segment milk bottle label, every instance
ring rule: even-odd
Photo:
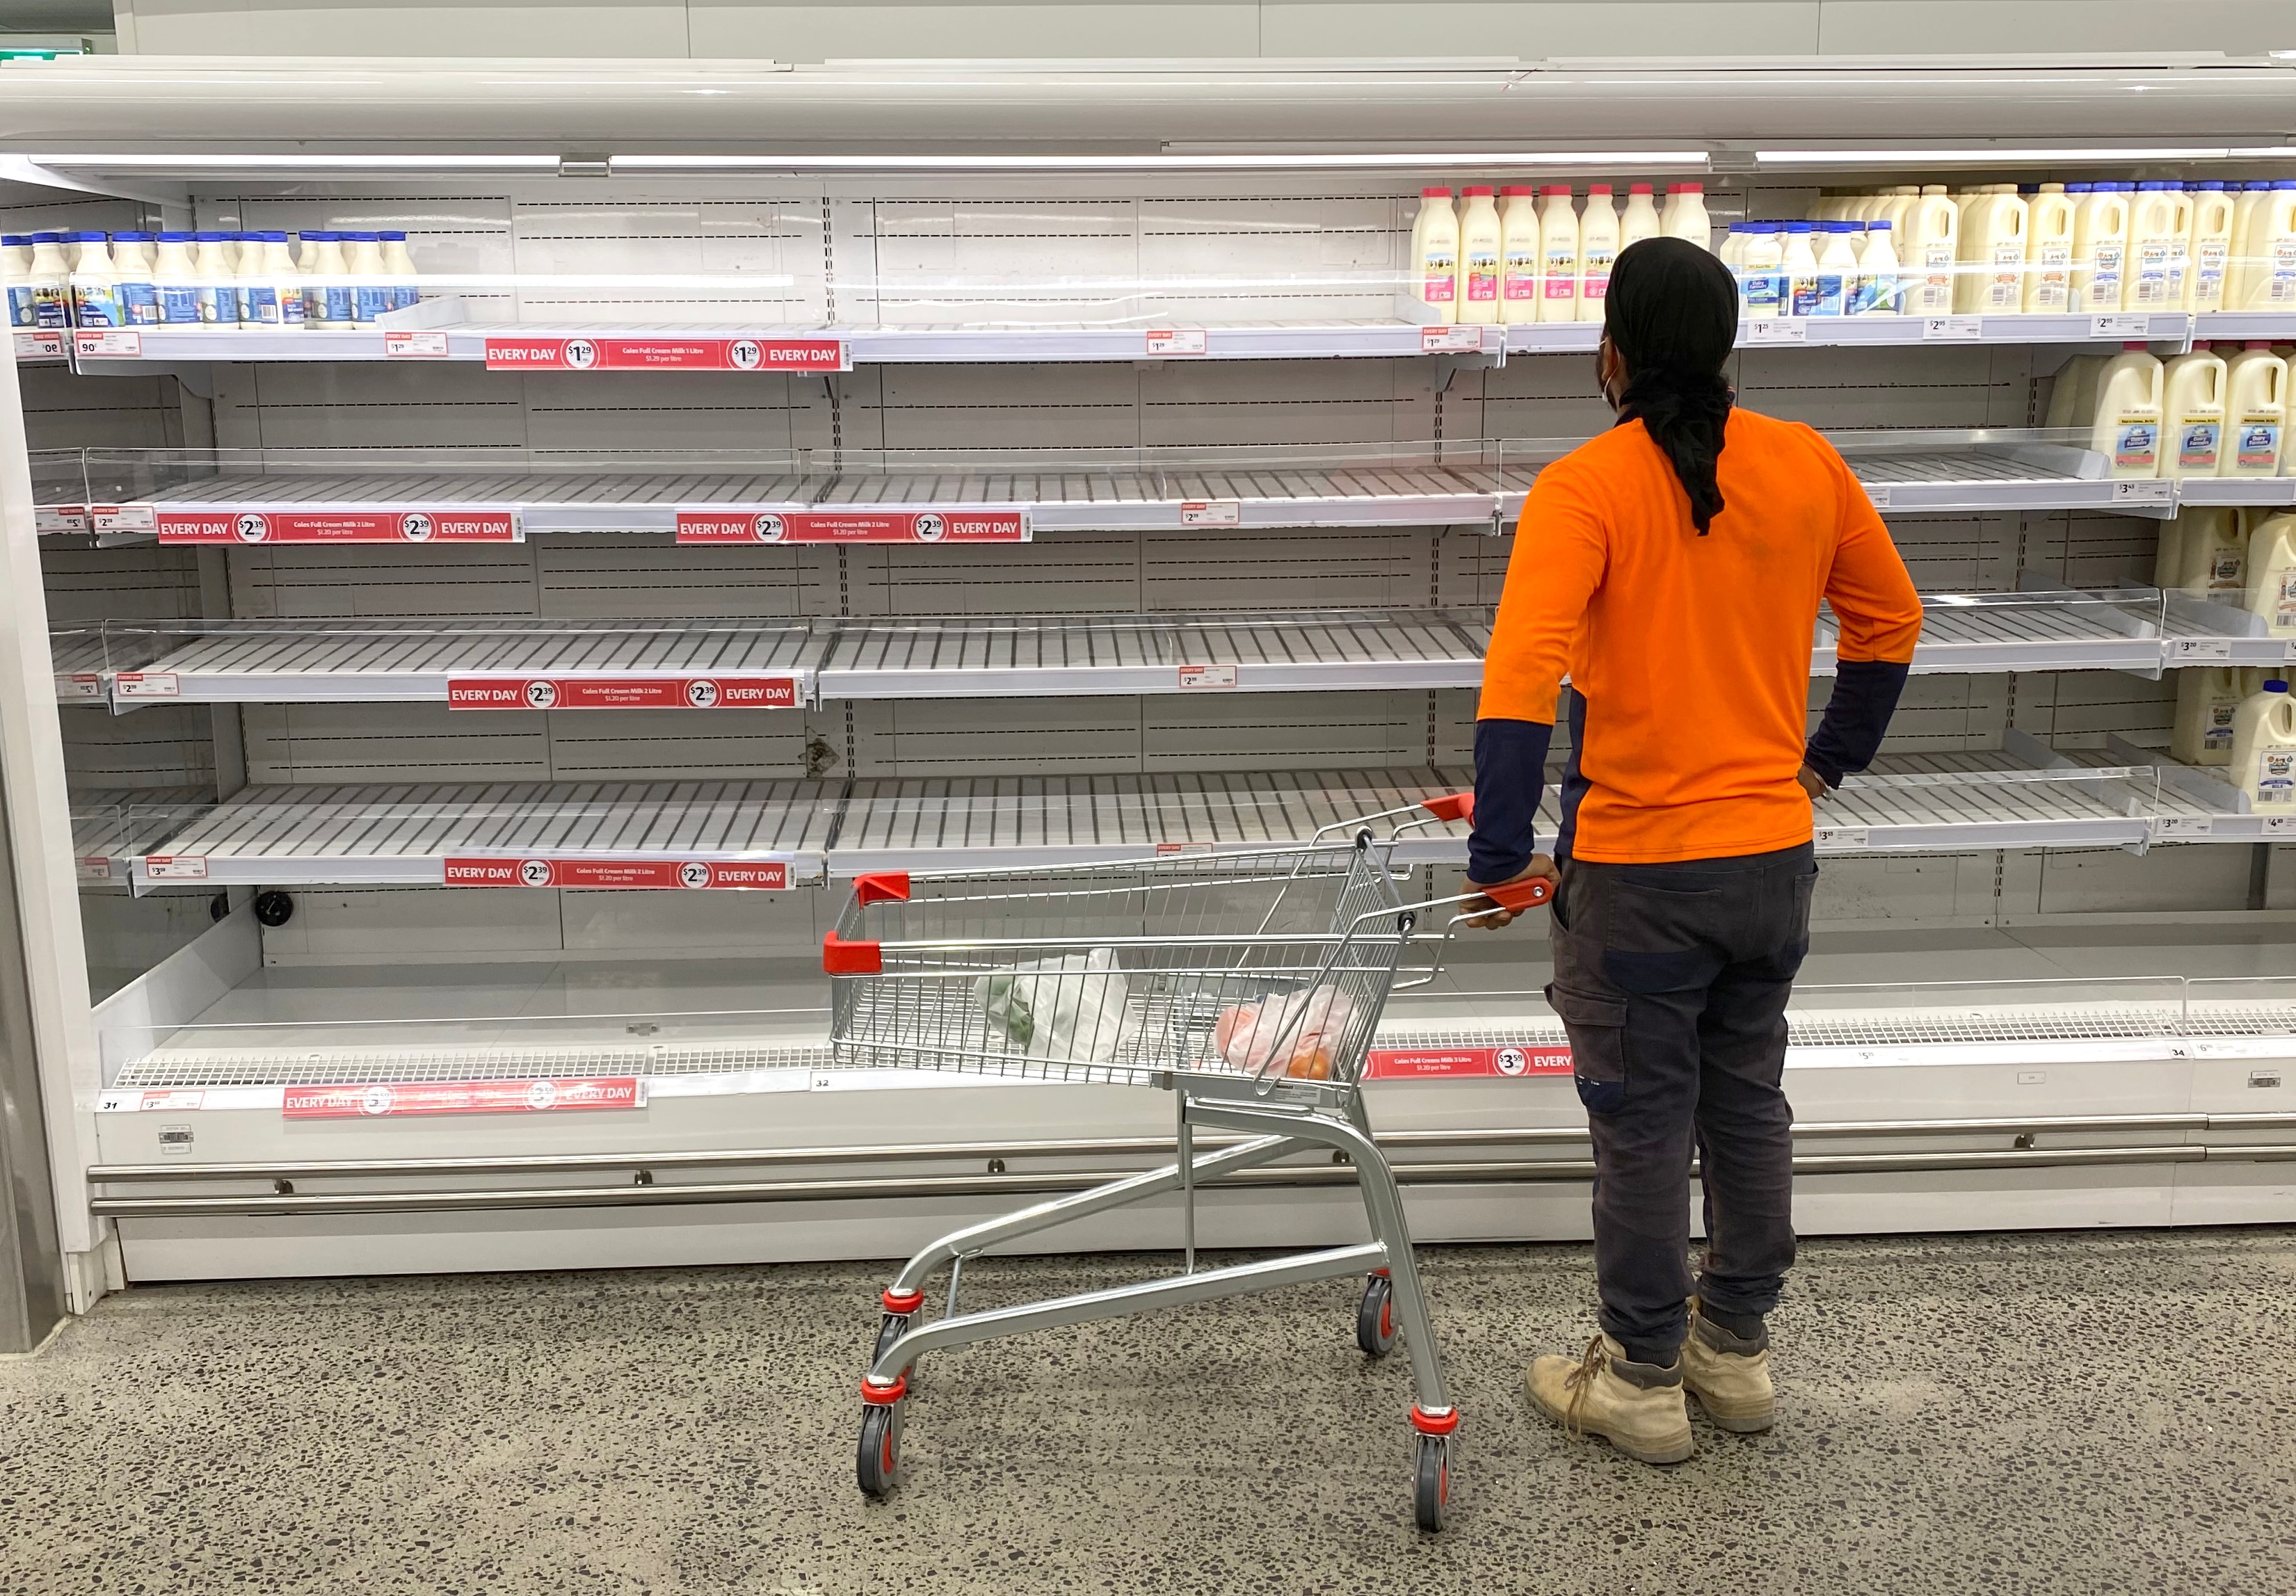
[[[124,325],[121,306],[114,285],[109,282],[88,282],[74,283],[72,292],[76,324],[85,328],[115,328]]]
[[[2160,425],[2150,421],[2125,422],[2116,430],[2114,457],[2115,469],[2152,471],[2157,469],[2160,436]]]
[[[2238,704],[2229,701],[2220,701],[2208,705],[2209,724],[2202,736],[2202,748],[2211,751],[2230,751],[2234,738],[2234,724]]]
[[[184,326],[197,324],[201,320],[197,292],[190,283],[164,282],[157,286],[159,317],[161,325]]]
[[[11,327],[32,327],[37,325],[33,287],[28,283],[10,285],[6,291],[8,323]]]
[[[236,291],[240,322],[245,324],[275,326],[281,323],[281,307],[277,287],[269,283],[241,285]]]
[[[1928,273],[1923,291],[1923,307],[1937,309],[1949,306],[1953,296],[1952,273],[1955,258],[1955,247],[1951,241],[1939,241],[1924,245],[1923,263]]]
[[[307,302],[302,291],[292,287],[276,288],[266,286],[250,291],[258,295],[270,294],[275,302],[280,323],[286,326],[299,326],[304,323],[307,313]],[[258,297],[257,303],[259,310],[262,301]]]
[[[30,290],[33,318],[30,324],[42,329],[61,329],[70,325],[69,297],[64,284],[60,282],[34,283]]]
[[[1996,246],[1994,264],[1995,269],[1988,289],[1987,307],[1993,310],[2015,311],[2021,306],[2023,276],[2027,255],[2022,245],[2004,242]]]
[[[2154,238],[2143,241],[2138,247],[2134,287],[2136,303],[2145,305],[2164,304],[2170,297],[2169,274],[2171,249],[2169,240]]]
[[[2292,567],[2280,574],[2271,625],[2276,628],[2296,627],[2296,567]]]
[[[195,290],[199,322],[212,325],[234,325],[238,321],[238,303],[236,289],[226,285],[202,284]]]
[[[2258,790],[2253,802],[2259,806],[2285,806],[2296,805],[2296,748],[2269,748],[2258,750]]]
[[[2274,305],[2296,305],[2296,237],[2274,241],[2269,256],[2271,277],[2267,289],[2267,300]]]
[[[1424,259],[1421,296],[1423,300],[1431,304],[1452,303],[1456,298],[1456,258],[1430,250]],[[324,315],[326,319],[338,319],[330,308]],[[342,319],[348,319],[347,306]]]
[[[2121,299],[2121,276],[2124,261],[2124,244],[2118,239],[2106,239],[2097,242],[2090,286],[2092,299],[2095,304],[2118,306]]]
[[[1505,299],[1511,301],[1529,301],[1538,297],[1538,259],[1535,253],[1526,250],[1518,250],[1508,255],[1505,260],[1503,291]]]
[[[1602,300],[1606,298],[1608,280],[1615,256],[1611,250],[1595,250],[1587,252],[1585,258],[1585,274],[1579,297],[1585,300]]]
[[[117,285],[117,291],[123,324],[136,326],[157,325],[160,319],[157,294],[154,285],[147,281],[127,281]]]
[[[2197,295],[2203,299],[2213,299],[2220,293],[2228,251],[2228,243],[2225,239],[2211,238],[2202,240],[2198,246],[2194,263]]]
[[[1816,275],[1798,275],[1789,279],[1790,315],[1800,317],[1823,314],[1819,308],[1823,295],[1823,279]]]
[[[1744,278],[1744,295],[1749,312],[1772,317],[1776,314],[1784,281],[1779,274],[1766,271],[1754,271]]]
[[[2235,441],[2235,465],[2242,469],[2272,471],[2277,464],[2280,450],[2281,427],[2274,422],[2243,422],[2238,426]]]
[[[2038,307],[2062,307],[2069,302],[2070,246],[2067,241],[2042,242],[2038,250],[2036,298]]]
[[[1548,251],[1545,257],[1544,295],[1548,299],[1569,299],[1577,297],[1577,257],[1574,250],[1567,247],[1557,247]]]
[[[2211,592],[2242,592],[2246,586],[2245,559],[2244,552],[2237,548],[2218,549],[2212,559],[2208,575],[2208,585]]]
[[[2210,422],[2186,422],[2180,425],[2177,446],[2177,462],[2182,470],[2211,475],[2217,469],[2220,436],[2219,423]]]
[[[392,291],[384,285],[361,285],[355,290],[354,301],[357,319],[362,322],[371,322],[377,316],[392,308]],[[1470,298],[1496,299],[1496,271],[1494,264],[1492,277],[1493,293],[1482,294],[1477,291],[1479,279],[1473,274],[1477,269],[1476,264],[1482,257],[1471,257]]]

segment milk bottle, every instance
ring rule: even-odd
[[[2228,435],[2220,456],[2219,474],[2228,476],[2270,476],[2279,473],[2285,430],[2289,375],[2286,362],[2262,341],[2252,341],[2226,363],[2226,423]]]
[[[1858,260],[1849,240],[1857,230],[1854,223],[1843,221],[1818,224],[1827,236],[1817,260],[1817,305],[1812,315],[1838,316],[1847,314],[1848,298],[1857,281]]]
[[[156,236],[144,232],[123,232],[113,236],[113,258],[117,277],[116,287],[125,323],[135,327],[157,325],[159,315],[151,251]]]
[[[1725,241],[1717,257],[1725,266],[1731,269],[1734,278],[1738,276],[1745,243],[1751,225],[1745,223],[1729,223],[1725,227]],[[1740,297],[1742,304],[1743,288],[1742,282],[1740,285]]]
[[[2130,215],[2128,252],[2129,272],[2124,301],[2128,308],[2146,311],[2181,308],[2186,272],[2185,255],[2191,223],[2191,204],[2177,184],[2150,181],[2138,184],[2137,198]]]
[[[2256,274],[2250,284],[2246,308],[2253,310],[2296,310],[2296,180],[2276,180],[2251,218],[2249,242]]]
[[[1663,230],[1660,217],[1652,201],[1652,187],[1647,184],[1630,184],[1628,199],[1620,221],[1620,250],[1643,238],[1660,236]]]
[[[2185,280],[2183,307],[2194,312],[2212,312],[2223,308],[2234,204],[2222,182],[2202,182],[2187,192],[2191,204],[2190,228],[2185,243],[2189,267]]]
[[[1591,185],[1580,221],[1580,259],[1582,277],[1578,312],[1578,320],[1598,322],[1603,319],[1608,282],[1613,262],[1622,244],[1621,223],[1613,205],[1611,189],[1608,184]]]
[[[1906,313],[1937,316],[1950,312],[1954,302],[1955,266],[1958,242],[1958,210],[1943,184],[1926,185],[1907,215],[1906,236],[1899,252],[1901,264],[1907,271]]]
[[[2029,206],[2010,184],[2006,192],[1996,189],[1975,197],[1961,218],[1963,232],[1958,251],[1960,260],[1971,268],[1958,279],[1954,306],[1957,311],[2005,313],[2021,309],[2029,246]]]
[[[69,260],[63,250],[63,234],[53,232],[36,232],[31,234],[31,252],[27,281],[34,327],[61,329],[71,323],[71,302]]]
[[[2127,201],[2117,184],[2097,184],[2075,207],[2072,286],[2074,310],[2089,314],[2119,312],[2123,307],[2125,259],[2129,217]]]
[[[2097,377],[2090,447],[2107,457],[2114,478],[2154,478],[2160,473],[2163,403],[2163,367],[2141,342],[2132,342],[2101,368]]]
[[[2070,306],[2073,225],[2075,201],[2064,184],[2044,184],[2028,201],[2028,239],[2027,268],[2021,307],[2027,313],[2053,314],[2064,313]]]
[[[390,307],[390,283],[381,249],[379,235],[372,231],[357,231],[343,234],[347,262],[352,280],[352,319],[355,325],[369,326]],[[1489,213],[1492,233],[1487,320],[1496,321],[1497,312],[1497,217],[1488,196],[1492,191],[1485,189],[1481,207]]]
[[[1662,227],[1666,236],[1685,239],[1710,251],[1712,248],[1712,228],[1702,198],[1702,183],[1687,183],[1680,185],[1674,203],[1672,219]]]
[[[385,268],[393,283],[391,309],[411,308],[420,302],[419,272],[409,252],[405,231],[385,230],[379,233]]]
[[[1786,241],[1780,266],[1785,283],[1785,313],[1794,317],[1816,315],[1820,295],[1817,258],[1812,247],[1813,222],[1797,221],[1786,224]]]
[[[2231,763],[2235,719],[2242,702],[2261,691],[2266,674],[2260,669],[2221,667],[2181,669],[2177,672],[2177,702],[2170,747],[2171,757],[2184,764],[2199,766],[2226,766]]]
[[[159,233],[153,271],[159,322],[164,326],[196,326],[201,319],[193,250],[193,234],[188,232],[168,231]]]
[[[281,323],[278,287],[266,269],[264,233],[244,232],[239,235],[234,262],[234,286],[239,322],[243,327],[276,329]]]
[[[1502,230],[1502,319],[1510,323],[1529,323],[1539,319],[1540,226],[1532,186],[1518,185],[1503,188],[1500,206]]]
[[[2175,563],[2166,586],[2176,588],[2192,597],[2238,608],[2244,602],[2248,583],[2248,539],[2238,511],[2219,507],[2198,507],[2181,511],[2176,521]]]
[[[306,304],[294,257],[290,250],[285,231],[261,232],[260,282],[254,302],[258,313],[256,324],[269,324],[271,319],[262,315],[261,286],[266,286],[277,308],[277,322],[281,326],[293,327],[304,324]]]
[[[1878,218],[1866,223],[1866,242],[1858,256],[1858,271],[1846,308],[1850,315],[1893,315],[1900,310],[1898,264],[1894,250],[1890,223]]]
[[[2096,377],[2107,357],[2096,356],[2077,356],[2067,362],[2055,375],[2044,422],[2045,428],[2059,429],[2087,425],[2091,417]]]
[[[1423,189],[1422,201],[1412,234],[1411,291],[1414,298],[1436,314],[1431,320],[1443,324],[1458,321],[1459,219],[1451,204],[1451,192],[1447,186]],[[299,264],[308,277],[320,271],[315,256]],[[306,289],[307,321],[312,299]]]
[[[1784,312],[1785,280],[1782,273],[1784,251],[1780,234],[1768,224],[1752,224],[1744,238],[1740,266],[1743,318],[1750,321],[1775,319]]]
[[[2164,427],[2167,442],[2161,475],[2174,478],[2218,475],[2226,418],[2226,368],[2225,363],[2208,348],[2196,348],[2166,362],[2163,378]]]
[[[1463,289],[1457,302],[1457,321],[1464,323],[1495,323],[1499,320],[1502,257],[1502,228],[1490,186],[1470,186],[1464,190],[1465,206],[1459,217],[1458,275]],[[355,258],[351,266],[355,274],[362,269]],[[378,272],[381,267],[378,253],[374,264]]]
[[[33,248],[30,234],[0,234],[0,284],[4,284],[7,324],[12,328],[28,328],[36,325],[30,273]]]
[[[124,310],[118,292],[118,273],[109,250],[107,235],[100,232],[77,232],[67,236],[76,250],[70,275],[74,322],[84,328],[117,328],[125,324]]]
[[[2181,572],[2181,543],[2191,519],[2202,512],[2187,507],[2169,520],[2158,523],[2160,529],[2156,545],[2156,557],[2152,578],[2153,586],[2163,590],[2178,586]]]
[[[2251,257],[2250,240],[2255,214],[2268,198],[2272,188],[2269,181],[2243,182],[2234,207],[2232,229],[2229,242],[2224,307],[2236,310],[2246,306],[2248,287],[2254,282],[2254,263]]]
[[[2296,514],[2281,513],[2259,520],[2251,534],[2247,552],[2247,609],[2263,618],[2273,636],[2296,638]]]
[[[1672,227],[1679,209],[1682,184],[1668,184],[1665,200],[1660,213],[1660,231],[1662,235],[1672,236]]]
[[[201,323],[224,329],[238,325],[238,301],[234,265],[226,233],[219,231],[202,231],[196,233],[193,258],[197,280],[196,292]]]
[[[1545,322],[1564,322],[1577,320],[1580,286],[1580,225],[1572,207],[1570,191],[1567,184],[1546,187],[1538,215],[1542,266],[1542,291],[1538,318]]]
[[[1908,264],[1903,250],[1907,240],[1912,212],[1921,201],[1921,189],[1916,185],[1899,185],[1891,189],[1871,219],[1888,222],[1900,250],[1900,265]]]
[[[2296,698],[2291,698],[2287,681],[2277,676],[2266,680],[2262,691],[2244,700],[2234,715],[2229,774],[2234,784],[2246,794],[2253,809],[2265,814],[2285,814],[2296,810]]]

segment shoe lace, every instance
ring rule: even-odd
[[[1580,1413],[1592,1386],[1608,1362],[1608,1353],[1599,1335],[1590,1340],[1578,1364],[1564,1376],[1564,1387],[1570,1395],[1565,1412],[1566,1430],[1574,1436],[1584,1435]]]

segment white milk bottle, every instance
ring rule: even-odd
[[[300,326],[305,320],[306,304],[296,261],[284,230],[270,230],[259,233],[262,248],[260,269],[262,280],[269,285],[278,310],[278,324],[288,327]]]
[[[79,232],[67,235],[75,250],[70,278],[74,323],[84,328],[116,328],[124,325],[124,313],[118,291],[117,273],[109,250],[107,235],[100,232]]]
[[[116,288],[125,324],[140,327],[157,325],[159,317],[152,252],[156,235],[146,232],[125,232],[114,235],[112,254],[117,275]]]
[[[2123,353],[2106,361],[2097,376],[2090,447],[2108,458],[2111,477],[2149,479],[2161,474],[2163,366],[2140,341],[2125,345]]]
[[[64,251],[64,234],[55,232],[36,232],[31,234],[31,256],[28,272],[28,284],[34,326],[56,330],[71,324],[71,299],[70,286],[70,260]]]
[[[1858,261],[1850,239],[1858,230],[1856,224],[1845,221],[1817,224],[1826,236],[1817,259],[1817,306],[1813,315],[1840,317],[1847,313],[1849,295],[1857,284]]]
[[[193,258],[197,282],[196,291],[201,323],[227,329],[238,325],[238,300],[235,278],[235,266],[226,233],[219,230],[196,233]]]
[[[2251,181],[2241,184],[2234,206],[2224,297],[2224,308],[2237,309],[2245,307],[2247,290],[2254,276],[2249,241],[2256,212],[2268,199],[2272,188],[2268,181]]]
[[[2021,309],[2030,314],[2061,314],[2070,306],[2074,202],[2064,184],[2042,184],[2038,192],[2028,199],[2028,240],[2027,271]]]
[[[159,321],[164,326],[195,326],[201,323],[193,250],[194,235],[190,232],[165,231],[159,233],[153,271]]]
[[[2055,374],[2044,422],[2045,428],[2058,429],[2087,426],[2092,418],[2095,378],[2108,357],[2099,356],[2077,356],[2069,360]]]
[[[1962,218],[1963,234],[1959,247],[1959,258],[1970,268],[1959,280],[1955,296],[1957,312],[2008,313],[2021,309],[2029,246],[2029,206],[2010,184],[2008,192],[1989,192],[1977,196]]]
[[[238,234],[234,261],[234,285],[239,321],[242,327],[275,329],[282,325],[278,288],[266,266],[266,245],[262,233],[248,232]]]
[[[1580,321],[1603,321],[1611,268],[1621,246],[1621,222],[1615,209],[1610,184],[1591,185],[1580,221],[1580,261],[1582,275],[1578,314]]]
[[[1464,190],[1464,207],[1459,217],[1458,274],[1461,286],[1456,319],[1461,323],[1494,323],[1499,321],[1503,241],[1501,223],[1494,202],[1494,188],[1471,185]],[[360,269],[354,259],[353,271]]]
[[[1441,324],[1458,321],[1459,219],[1451,203],[1451,191],[1447,187],[1424,188],[1412,235],[1412,258],[1409,268],[1412,297],[1434,313],[1431,320]],[[317,272],[316,258],[299,263],[307,274]]]
[[[36,326],[31,280],[32,241],[29,234],[0,234],[0,284],[4,284],[7,324],[12,329]]]
[[[1540,227],[1533,187],[1514,184],[1502,189],[1500,210],[1502,227],[1502,320],[1512,324],[1533,322],[1539,317],[1540,260]]]
[[[2250,283],[2246,308],[2252,310],[2296,310],[2296,180],[2276,180],[2251,218],[2249,242],[2256,274]]]
[[[2244,603],[2248,583],[2248,537],[2239,512],[2226,507],[2195,507],[2181,512],[2176,522],[2175,562],[2169,579],[2162,585],[2180,591],[2191,597],[2237,608]]]
[[[2083,314],[2116,313],[2123,308],[2124,274],[2129,208],[2117,184],[2099,183],[2078,202],[2075,216],[2072,281],[2073,309]]]
[[[1781,235],[1768,223],[1751,224],[1743,240],[1740,266],[1743,318],[1750,321],[1775,319],[1784,313],[1784,281],[1781,271],[1784,255]]]
[[[1958,210],[1943,184],[1926,185],[1907,215],[1906,228],[1898,253],[1907,274],[1906,311],[1911,315],[1939,315],[1950,312],[1954,300],[1955,267],[1958,241]]]
[[[1671,236],[1672,225],[1679,209],[1682,184],[1668,184],[1664,203],[1660,210],[1660,235]]]
[[[2228,774],[2257,812],[2277,814],[2296,811],[2296,698],[2292,698],[2286,679],[2276,675],[2267,680],[2261,691],[2245,700],[2235,713]]]
[[[2160,528],[2156,546],[2156,557],[2152,573],[2152,584],[2156,588],[2168,589],[2177,586],[2181,577],[2181,544],[2192,520],[2203,512],[2187,507],[2169,520],[2156,523]]]
[[[1570,190],[1566,184],[1546,187],[1538,213],[1541,244],[1541,295],[1538,304],[1538,319],[1544,322],[1565,322],[1577,320],[1581,285],[1580,224],[1572,206]]]
[[[1703,184],[1688,183],[1680,185],[1675,206],[1673,220],[1663,228],[1667,236],[1685,239],[1710,251],[1713,248],[1711,223],[1703,202]]]
[[[1628,198],[1620,220],[1620,250],[1644,238],[1662,235],[1663,229],[1659,214],[1652,200],[1652,186],[1647,184],[1630,184]]]
[[[2264,620],[2274,637],[2296,637],[2296,513],[2281,513],[2259,520],[2251,533],[2247,549],[2247,608]]]
[[[2185,280],[2183,307],[2191,312],[2213,312],[2224,307],[2234,202],[2221,182],[2202,182],[2187,192],[2191,206],[2190,227],[2185,245],[2188,268]]]
[[[1738,277],[1745,243],[1752,224],[1740,222],[1726,224],[1724,242],[1717,257],[1732,272],[1734,278]],[[1742,305],[1743,298],[1743,282],[1739,284]]]
[[[1858,255],[1858,270],[1845,308],[1850,315],[1893,315],[1900,311],[1898,264],[1894,250],[1891,225],[1887,220],[1874,219],[1866,223],[1866,244]]]
[[[2226,365],[2213,351],[2202,347],[2168,360],[2163,373],[2164,446],[2161,476],[2173,478],[2219,475],[2226,410]]]
[[[419,272],[407,248],[406,233],[400,230],[382,230],[379,234],[384,265],[392,282],[392,309],[410,308],[418,304],[421,297]]]
[[[2180,308],[2183,303],[2184,253],[2190,227],[2190,205],[2177,184],[2149,180],[2137,185],[2137,195],[2129,217],[2128,278],[2124,298],[2126,308],[2150,311]]]
[[[2226,362],[2226,438],[2220,456],[2219,475],[2257,477],[2279,474],[2286,425],[2289,375],[2286,362],[2262,341],[2251,341]]]
[[[1921,201],[1921,189],[1916,185],[1898,185],[1891,189],[1871,219],[1888,222],[1899,249],[1901,265],[1906,264],[1903,253],[1908,234],[1912,212]]]
[[[2170,747],[2171,757],[2184,764],[2199,766],[2226,766],[2231,763],[2235,720],[2242,702],[2261,690],[2265,672],[2255,668],[2216,667],[2183,668],[2177,672],[2177,700]]]
[[[1816,316],[1820,296],[1817,258],[1813,247],[1813,229],[1816,225],[1804,220],[1786,224],[1786,240],[1780,268],[1785,283],[1784,309],[1789,317]]]
[[[390,282],[377,233],[359,230],[344,234],[347,261],[353,280],[352,319],[355,325],[370,326],[390,308]],[[1491,280],[1490,319],[1496,319],[1496,210],[1491,211],[1494,237]],[[1482,201],[1486,210],[1492,210],[1488,197]]]

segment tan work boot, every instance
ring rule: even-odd
[[[1688,1331],[1680,1359],[1683,1381],[1718,1427],[1735,1433],[1757,1433],[1769,1429],[1774,1423],[1775,1398],[1769,1367],[1769,1345],[1767,1326],[1757,1338],[1742,1337],[1704,1317],[1695,1297],[1691,1299]]]
[[[1681,1362],[1666,1368],[1628,1361],[1621,1345],[1605,1334],[1596,1336],[1580,1358],[1551,1354],[1536,1358],[1528,1373],[1529,1390],[1533,1402],[1575,1435],[1598,1435],[1630,1457],[1652,1464],[1676,1463],[1690,1457],[1695,1448],[1685,1403]]]

